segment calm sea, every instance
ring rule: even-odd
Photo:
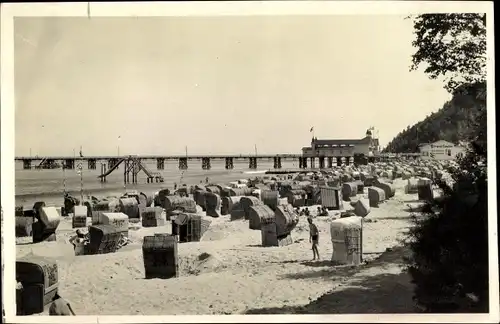
[[[156,170],[156,161],[152,160],[145,163],[150,171],[162,173],[165,183],[147,183],[145,174],[141,172],[139,175],[138,184],[128,184],[124,187],[123,178],[124,166],[121,166],[107,177],[107,183],[101,183],[97,176],[101,173],[99,162],[96,170],[87,170],[87,163],[83,163],[83,191],[85,196],[90,195],[101,197],[120,195],[126,190],[136,190],[141,191],[149,195],[162,188],[173,188],[174,183],[192,185],[199,183],[208,177],[210,182],[219,183],[227,183],[238,179],[254,177],[255,170],[248,169],[248,161],[234,161],[234,170],[226,170],[224,160],[211,160],[212,170],[202,170],[201,161],[188,161],[188,170],[183,171],[179,170],[177,161],[165,161],[165,170]],[[27,209],[32,207],[36,201],[44,201],[48,204],[63,205],[64,181],[67,191],[80,198],[80,176],[76,170],[64,170],[60,169],[48,170],[23,170],[22,162],[16,162],[15,183],[16,206],[23,206]],[[273,168],[273,161],[259,161],[257,171],[265,171]],[[282,168],[298,168],[297,161],[282,161]]]

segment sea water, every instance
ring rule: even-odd
[[[118,169],[111,173],[107,178],[107,182],[102,183],[98,177],[100,173],[100,163],[97,161],[96,170],[87,170],[87,162],[83,163],[83,190],[84,196],[90,196],[103,197],[120,195],[129,190],[137,190],[150,195],[163,188],[173,189],[175,182],[179,188],[181,184],[192,185],[205,181],[208,176],[210,183],[217,183],[226,184],[231,181],[250,178],[261,175],[267,170],[273,170],[273,160],[258,160],[258,170],[249,169],[249,160],[234,160],[234,168],[230,170],[225,170],[225,160],[211,160],[211,170],[203,170],[199,160],[188,161],[188,170],[179,170],[177,161],[165,161],[164,170],[157,170],[156,160],[146,160],[142,161],[151,172],[159,172],[164,178],[164,183],[147,183],[147,176],[142,172],[138,174],[138,184],[128,184],[124,185],[123,180],[124,165],[120,165]],[[15,192],[16,206],[22,206],[26,209],[31,209],[36,201],[43,201],[47,204],[63,205],[64,182],[67,193],[80,198],[81,179],[77,169],[39,169],[23,170],[22,160],[15,164]],[[282,168],[298,168],[298,161],[282,161]]]

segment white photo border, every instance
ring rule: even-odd
[[[281,322],[346,322],[401,323],[430,322],[465,323],[498,322],[500,318],[499,306],[497,226],[496,167],[494,47],[494,25],[493,2],[481,1],[219,1],[206,1],[202,2],[109,2],[89,3],[85,2],[73,3],[2,3],[1,8],[1,119],[1,205],[6,212],[4,223],[5,229],[13,229],[4,231],[4,261],[15,261],[15,249],[14,218],[9,216],[15,209],[15,176],[14,149],[15,143],[14,120],[14,17],[27,17],[55,16],[64,17],[87,17],[89,4],[91,17],[164,16],[213,16],[284,15],[358,15],[399,14],[479,12],[487,14],[487,43],[488,63],[487,88],[488,164],[489,186],[488,190],[489,218],[490,290],[490,314],[440,314],[312,315],[233,315],[219,316],[215,315],[197,316],[86,316],[64,317],[37,316],[31,317],[15,316],[15,262],[5,262],[5,270],[2,282],[6,321],[14,323],[158,323],[173,322],[182,323],[195,322],[199,323],[254,322],[276,323]]]

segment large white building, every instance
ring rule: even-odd
[[[420,154],[422,159],[431,160],[429,159],[442,160],[452,160],[456,159],[457,155],[465,152],[465,148],[443,140],[438,141],[433,143],[425,143],[419,145]]]

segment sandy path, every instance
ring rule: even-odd
[[[247,314],[356,314],[411,313],[417,312],[412,301],[413,289],[409,275],[403,271],[403,256],[408,254],[408,250],[398,247],[384,253],[375,261],[359,267],[355,273],[347,273],[341,280],[337,280],[333,289],[319,298],[306,305],[257,308],[250,310]]]
[[[335,267],[329,262],[332,252],[329,227],[330,217],[317,217],[315,221],[320,231],[319,250],[323,261],[310,262],[312,255],[309,244],[306,218],[302,218],[292,234],[295,243],[286,247],[262,248],[260,232],[249,230],[247,221],[231,222],[227,216],[215,220],[201,242],[179,244],[180,278],[166,280],[156,279],[145,280],[140,239],[144,236],[160,232],[170,232],[170,226],[155,228],[143,228],[129,233],[134,243],[114,254],[74,257],[71,246],[64,241],[72,232],[69,220],[62,223],[59,229],[58,242],[51,242],[34,245],[17,245],[18,257],[27,253],[56,258],[60,271],[60,294],[72,302],[75,312],[80,315],[111,315],[228,314],[243,313],[255,309],[274,307],[301,307],[342,285],[354,285],[356,276],[367,276],[367,271],[373,271],[373,276],[384,272],[397,274],[399,268],[395,266],[374,268],[374,264],[356,268],[348,267]],[[402,201],[415,199],[415,196],[404,195],[399,185],[396,197],[373,209],[368,218],[376,221],[365,223],[363,233],[364,259],[370,261],[377,257],[388,248],[395,246],[409,224],[409,213],[402,210],[404,206]],[[211,254],[211,257],[202,262],[196,258],[203,252]],[[357,304],[353,300],[348,304]]]

